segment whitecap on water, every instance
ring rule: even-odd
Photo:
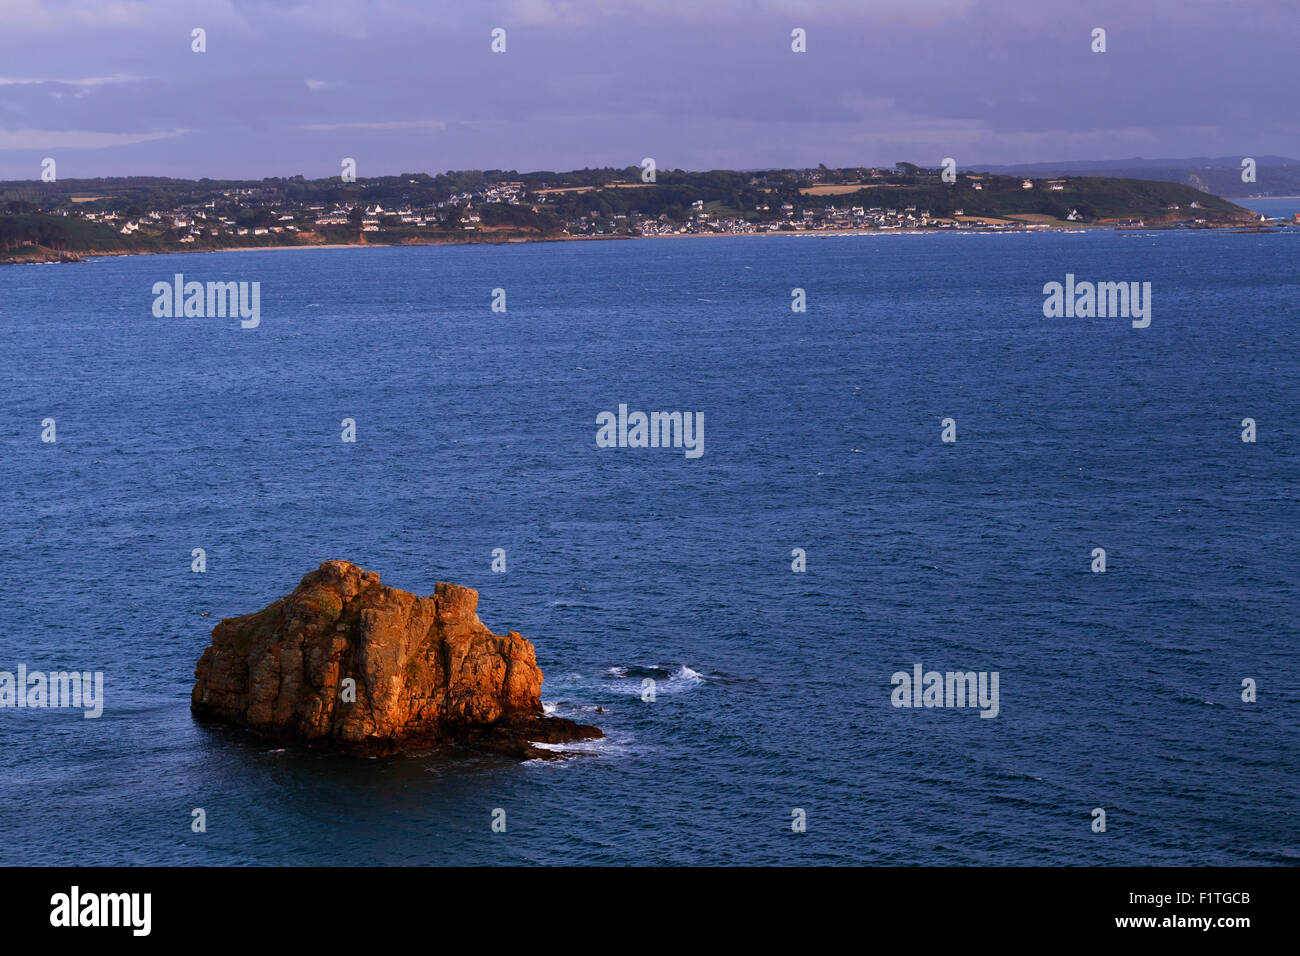
[[[643,681],[654,680],[656,694],[672,693],[687,690],[704,683],[706,679],[702,673],[682,663],[675,668],[660,665],[642,666],[633,665],[611,667],[605,672],[612,680],[613,689],[618,692],[640,696],[643,691]]]
[[[599,739],[575,741],[567,743],[544,743],[536,742],[531,745],[537,749],[571,755],[575,758],[592,756],[606,758],[622,756],[629,752],[630,738],[622,736],[615,738],[608,736]],[[529,766],[560,767],[573,762],[572,760],[557,760],[542,758],[535,758],[524,763]]]

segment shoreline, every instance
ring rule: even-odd
[[[1197,227],[1180,229],[1158,224],[1140,227],[1118,227],[1108,224],[1037,225],[1031,228],[987,229],[916,228],[910,229],[838,229],[746,232],[742,233],[706,232],[657,235],[560,236],[513,237],[495,241],[472,239],[437,239],[429,241],[384,243],[370,242],[342,243],[310,243],[167,250],[52,252],[42,257],[30,256],[13,259],[0,259],[0,265],[39,265],[86,262],[99,259],[137,256],[264,252],[297,250],[384,249],[435,246],[495,246],[551,242],[588,242],[663,239],[807,237],[870,237],[956,234],[969,235],[1004,235],[1109,231],[1116,232],[1149,232],[1228,231],[1234,233],[1259,233],[1267,231],[1285,231],[1291,224],[1283,220],[1276,223],[1257,223],[1253,221],[1215,223]]]

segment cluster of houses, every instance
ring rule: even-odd
[[[299,205],[261,187],[221,189],[211,200],[167,211],[155,210],[133,217],[114,211],[59,212],[63,215],[80,215],[130,236],[142,231],[184,243],[206,242],[223,237],[282,237],[336,228],[367,234],[390,229],[445,228],[454,222],[460,230],[472,232],[483,228],[479,210],[487,204],[529,205],[535,211],[554,208],[559,195],[577,196],[599,187],[586,186],[527,187],[521,182],[495,182],[473,190],[458,191],[429,204],[367,202],[355,200]],[[591,210],[562,217],[563,232],[571,236],[645,236],[860,230],[973,229],[1005,230],[1031,228],[1024,223],[965,216],[961,208],[939,215],[918,206],[899,208],[836,204],[831,197],[852,186],[872,187],[887,174],[879,170],[861,170],[857,183],[831,182],[824,187],[801,184],[818,183],[829,170],[804,170],[800,177],[802,197],[783,202],[780,194],[791,184],[787,175],[758,173],[749,184],[771,194],[770,199],[742,216],[723,208],[723,203],[698,199],[674,215]],[[1022,180],[1021,188],[1063,192],[1067,180]],[[987,174],[963,174],[964,183],[977,192],[991,185]],[[908,166],[903,172],[935,175],[939,172]],[[1079,213],[1070,209],[1068,220],[1080,221]],[[813,197],[828,192],[824,206]]]
[[[260,236],[298,231],[298,217],[291,214],[281,214],[275,223],[265,226],[244,227],[237,224],[236,220],[216,214],[214,200],[199,207],[165,212],[155,210],[134,218],[115,211],[88,211],[80,216],[86,220],[110,226],[123,235],[130,236],[142,230],[157,232],[178,231],[180,243],[193,243],[198,240],[226,235],[247,236]],[[73,214],[66,210],[55,210],[54,215],[68,216]]]
[[[758,221],[711,212],[703,201],[697,200],[692,205],[688,218],[676,221],[664,213],[657,217],[649,217],[636,212],[605,217],[594,211],[578,222],[568,224],[568,234],[594,237],[619,235],[656,236],[714,234],[742,235],[769,232],[828,232],[848,230],[966,229],[1003,231],[1033,228],[1024,224],[985,220],[978,217],[965,217],[963,210],[957,209],[951,218],[933,216],[930,210],[909,206],[902,209],[879,207],[825,205],[821,210],[806,208],[798,211],[789,201],[776,206],[762,205],[755,210],[762,215]],[[1080,218],[1072,210],[1072,218]]]
[[[481,218],[475,204],[490,202],[520,203],[524,194],[519,184],[503,184],[478,193],[460,192],[430,207],[413,208],[409,203],[386,207],[381,202],[360,205],[360,215],[354,203],[321,204],[287,208],[256,205],[250,208],[269,209],[273,218],[260,217],[263,225],[242,225],[228,215],[217,214],[215,201],[190,208],[165,212],[155,210],[133,219],[117,212],[87,211],[83,218],[108,225],[127,236],[144,231],[171,233],[182,244],[222,237],[270,237],[335,227],[350,227],[366,234],[394,227],[433,228],[445,226],[454,210],[464,231],[481,229]],[[950,218],[933,216],[930,210],[913,206],[902,208],[826,205],[819,208],[797,208],[791,201],[757,206],[757,221],[721,211],[720,204],[695,200],[684,217],[653,216],[637,212],[606,214],[595,211],[563,224],[566,235],[592,237],[621,235],[648,236],[856,230],[961,229],[1007,229],[1007,225],[964,216],[960,209]]]
[[[447,207],[456,206],[463,230],[475,230],[482,220],[471,204],[475,201],[518,201],[509,189],[492,189],[479,196],[463,192],[429,209],[415,210],[409,204],[386,209],[381,203],[362,206],[363,215],[358,224],[354,218],[354,205],[346,203],[297,207],[248,203],[247,209],[268,209],[272,218],[259,217],[265,225],[240,225],[236,219],[216,213],[216,200],[194,207],[165,211],[154,210],[135,217],[114,211],[89,210],[84,212],[62,209],[54,211],[54,215],[75,216],[111,227],[123,235],[130,236],[140,232],[171,233],[177,242],[189,243],[222,236],[255,237],[290,234],[322,227],[359,226],[361,232],[377,232],[383,227],[397,225],[418,227],[437,226],[448,220]]]

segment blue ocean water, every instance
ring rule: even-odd
[[[724,238],[223,253],[0,268],[0,483],[6,499],[0,541],[0,668],[103,670],[107,704],[99,720],[65,710],[0,709],[0,862],[124,864],[1271,864],[1300,862],[1297,353],[1300,234],[1095,233]],[[527,764],[464,754],[371,761],[267,746],[237,731],[197,725],[188,713],[193,668],[217,619],[260,609],[329,558],[352,559],[392,585],[427,594],[440,579],[480,589],[479,615],[492,630],[516,629],[535,642],[549,706],[607,730],[590,757]],[[631,409],[703,411],[705,451],[596,447],[595,416],[622,403]],[[261,326],[220,318],[154,318],[152,286],[182,271],[188,280],[261,282]],[[1043,318],[1043,284],[1077,278],[1152,282],[1152,320]],[[891,674],[923,668],[1000,673],[1000,712],[891,706]],[[507,549],[507,573],[490,572],[493,548]],[[57,420],[57,443],[40,442],[43,418]],[[207,573],[190,572],[193,548],[206,549]],[[492,289],[507,290],[507,313],[491,312]],[[791,312],[794,287],[806,289],[808,312]],[[356,444],[340,441],[342,419],[356,420]],[[806,549],[807,572],[791,571],[793,548]],[[1107,572],[1090,571],[1095,547],[1106,549]],[[1258,441],[1240,440],[1245,417],[1257,421]],[[206,811],[207,833],[191,832],[193,809]],[[1242,702],[1243,679],[1257,681],[1258,701]],[[506,810],[506,833],[491,831],[493,809]],[[1107,810],[1106,832],[1091,831],[1096,807]],[[656,700],[641,700],[643,679],[657,680]],[[958,441],[940,441],[949,416]]]
[[[1294,196],[1287,197],[1271,197],[1233,200],[1239,205],[1264,215],[1270,218],[1289,219],[1296,213],[1300,213],[1300,197]]]

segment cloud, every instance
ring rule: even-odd
[[[715,23],[760,22],[766,19],[781,27],[801,25],[794,20],[823,22],[848,21],[885,21],[921,23],[962,16],[977,6],[980,0],[707,0],[538,0],[507,0],[496,16],[507,29],[513,23],[537,26],[589,24],[618,18],[635,20]],[[778,18],[790,22],[777,24]]]
[[[130,75],[115,75],[108,76],[77,78],[30,78],[6,77],[0,76],[0,86],[32,86],[50,84],[63,85],[89,89],[114,84],[142,82],[143,78]]]
[[[0,130],[0,150],[33,149],[44,150],[60,148],[71,149],[99,149],[173,138],[192,131],[188,129],[129,133],[116,133],[92,131],[61,130],[19,129],[15,130]]]
[[[406,129],[435,129],[442,130],[446,128],[446,122],[437,120],[401,120],[397,121],[359,121],[335,123],[301,124],[293,128],[316,131],[328,131],[354,129],[389,130]]]
[[[218,176],[231,168],[262,175],[328,166],[322,158],[370,150],[375,171],[426,168],[435,136],[438,162],[457,168],[548,168],[634,162],[648,154],[683,167],[889,163],[900,159],[1005,162],[1134,154],[1300,153],[1295,111],[1294,0],[1256,0],[1247,13],[1225,0],[1154,0],[1137,11],[1129,0],[1097,0],[1076,8],[1011,0],[479,0],[474,5],[394,0],[0,0],[0,119],[7,148],[105,148],[92,167]],[[1109,29],[1110,53],[1092,55],[1089,30],[1100,23]],[[488,32],[499,25],[509,31],[509,54],[492,54]],[[790,51],[790,29],[808,30],[808,53]],[[191,53],[190,29],[207,29],[207,53]]]
[[[0,0],[0,19],[4,19],[6,31],[19,32],[62,32],[72,27],[85,27],[96,29],[111,27],[133,27],[146,24],[157,17],[157,9],[142,0],[109,0],[103,3],[92,0]]]

